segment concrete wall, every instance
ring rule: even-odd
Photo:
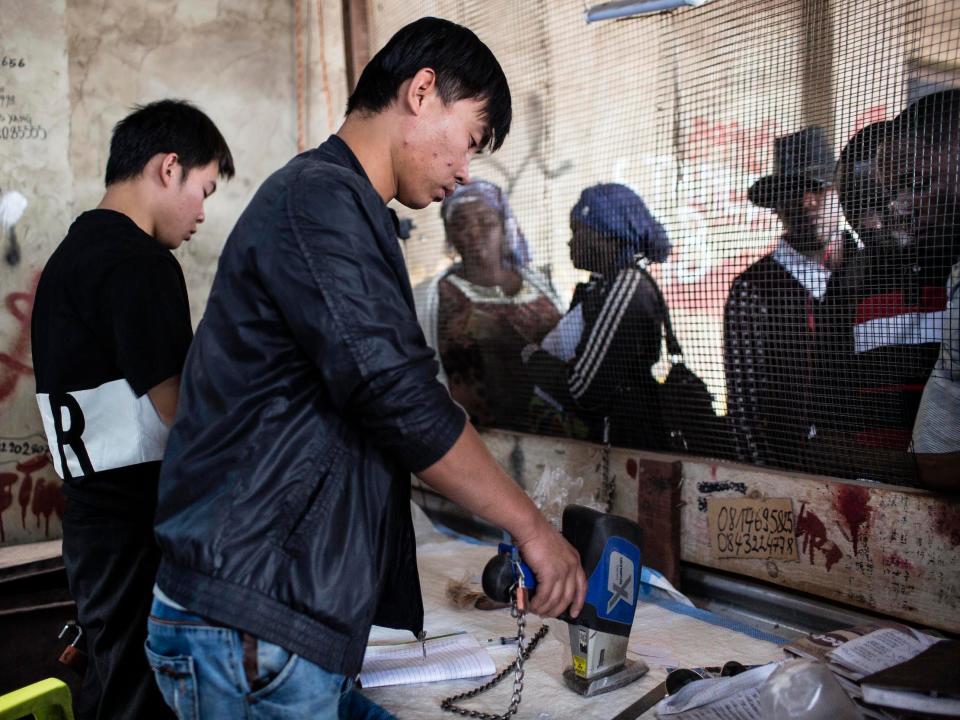
[[[253,0],[110,0],[94,3],[78,0],[2,0],[0,55],[16,61],[13,68],[0,64],[0,192],[21,192],[28,205],[14,228],[21,254],[10,254],[10,230],[4,226],[0,245],[0,545],[57,537],[63,504],[58,480],[46,456],[47,448],[35,402],[29,343],[29,317],[36,277],[75,215],[99,202],[111,128],[135,104],[166,97],[187,98],[205,110],[218,125],[233,150],[238,175],[207,202],[207,219],[193,240],[178,253],[186,275],[194,324],[200,319],[222,246],[235,220],[261,181],[297,152],[296,28],[303,60],[304,140],[309,147],[323,140],[338,124],[347,98],[340,4],[301,0],[298,25],[293,1]]]

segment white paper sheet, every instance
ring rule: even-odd
[[[496,668],[490,655],[472,635],[460,634],[426,641],[426,658],[424,658],[422,644],[417,642],[367,647],[360,675],[360,682],[363,688],[433,682],[457,679],[479,677],[495,674]]]
[[[656,708],[657,717],[675,720],[765,720],[759,701],[758,689],[779,664],[770,663],[732,677],[712,678],[693,682],[659,703]]]
[[[830,660],[849,670],[847,674],[856,680],[909,660],[936,643],[938,639],[922,633],[913,631],[909,634],[892,628],[883,628],[856,639],[847,642],[829,653]]]

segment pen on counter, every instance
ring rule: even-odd
[[[516,645],[519,639],[515,636],[501,636],[499,637],[489,638],[482,643],[484,645]]]

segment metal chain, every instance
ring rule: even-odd
[[[615,491],[615,479],[610,472],[610,456],[611,448],[609,436],[610,436],[610,418],[606,415],[604,422],[603,446],[601,452],[601,486],[599,499],[606,513],[612,512],[613,499]]]
[[[515,595],[511,603],[511,613],[517,620],[517,658],[488,682],[471,690],[442,700],[441,705],[442,710],[481,720],[507,720],[518,711],[523,690],[524,664],[539,643],[549,630],[548,625],[543,625],[534,635],[525,648],[523,644],[525,627],[525,611],[517,609]],[[503,680],[512,671],[514,671],[514,681],[510,705],[504,714],[492,714],[460,707],[454,704],[463,700],[472,698],[491,689]]]

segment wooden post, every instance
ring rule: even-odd
[[[343,0],[343,17],[348,93],[352,93],[363,69],[370,58],[369,35],[369,20],[367,4],[367,0]]]
[[[833,20],[831,10],[831,0],[804,0],[802,8],[802,27],[804,42],[802,88],[802,112],[804,125],[824,127],[831,141],[834,136],[833,59],[834,46],[833,37]]]

